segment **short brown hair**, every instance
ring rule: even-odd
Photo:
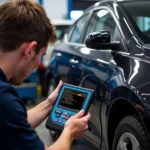
[[[9,1],[4,4],[0,6],[0,49],[7,52],[15,50],[24,42],[37,41],[37,45],[36,52],[38,53],[39,50],[44,47],[47,46],[48,42],[53,43],[57,40],[56,33],[55,35],[54,27],[47,16],[45,11],[42,6],[34,1],[30,0],[17,0],[13,1]]]

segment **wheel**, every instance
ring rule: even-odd
[[[49,133],[52,140],[54,142],[59,138],[60,134],[61,133],[51,130],[50,129]]]
[[[119,124],[117,128],[115,133],[113,142],[113,146],[112,150],[150,150],[150,142],[146,132],[140,120],[137,116],[128,116],[124,118],[123,118],[121,122]]]

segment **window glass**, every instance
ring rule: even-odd
[[[86,37],[89,33],[105,30],[110,31],[111,39],[112,41],[114,37],[114,33],[116,29],[116,24],[113,18],[109,12],[110,11],[104,10],[100,10],[95,12],[94,13],[88,27],[85,37],[86,39]]]
[[[61,37],[63,37],[65,32],[69,26],[70,25],[56,25],[55,28],[55,32],[57,36],[57,37],[59,40],[63,38]]]
[[[72,26],[71,29],[70,28],[67,36],[68,36],[68,40],[69,42],[72,35],[74,28],[74,26]]]
[[[134,20],[138,26],[141,31],[145,33],[150,30],[150,17],[142,16],[134,16],[134,18],[133,16]]]
[[[120,3],[126,13],[128,17],[128,18],[132,24],[133,27],[136,32],[139,36],[144,42],[144,43],[149,44],[150,42],[150,1],[144,0],[140,1],[122,2]]]
[[[77,23],[74,29],[70,42],[76,43],[80,43],[81,35],[82,32],[86,24],[88,19],[88,15],[87,15],[83,17],[77,22]]]

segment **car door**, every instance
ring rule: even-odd
[[[105,138],[101,136],[106,136],[106,132],[104,132],[106,127],[105,120],[106,114],[104,113],[105,111],[105,107],[102,107],[106,104],[102,102],[104,101],[107,90],[107,77],[109,69],[109,65],[114,56],[111,49],[105,50],[102,49],[96,50],[85,48],[86,54],[85,53],[83,57],[82,55],[82,71],[83,69],[82,78],[86,75],[91,74],[95,76],[96,77],[90,76],[88,77],[85,82],[84,86],[95,90],[95,96],[92,102],[89,110],[91,114],[91,118],[89,124],[89,131],[87,132],[87,136],[88,138],[93,140],[99,145],[100,145],[101,139],[106,139]],[[115,20],[114,22],[114,17],[111,12],[110,9],[105,8],[101,8],[93,12],[93,14],[89,23],[87,29],[83,38],[83,44],[86,38],[86,37],[89,33],[96,32],[103,30],[106,30],[110,32],[111,37],[111,41],[114,41],[118,35],[119,30],[118,29]],[[103,146],[105,145],[105,141],[103,141]],[[87,56],[87,54],[89,50],[89,54]],[[103,133],[101,133],[101,129],[102,131]]]
[[[83,46],[85,46],[84,45],[80,43],[82,35],[87,25],[87,23],[89,19],[89,14],[86,14],[78,20],[70,29],[66,35],[65,35],[64,39],[55,49],[55,51],[57,59],[57,69],[59,76],[60,79],[67,83],[69,83],[75,85],[79,85],[80,81],[81,81],[82,69],[80,66],[81,61],[80,50],[79,48]]]

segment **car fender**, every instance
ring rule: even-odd
[[[148,114],[147,110],[141,100],[141,97],[138,96],[135,92],[136,91],[133,91],[127,87],[123,86],[120,86],[116,88],[109,94],[107,96],[108,103],[106,103],[106,113],[108,117],[107,118],[107,130],[108,128],[108,123],[110,118],[111,112],[112,109],[116,102],[123,100],[127,102],[132,108],[133,106],[133,111],[139,116],[145,129],[146,130],[149,137],[150,139],[150,116]],[[128,108],[127,109],[128,111]]]
[[[130,103],[137,112],[141,117],[146,115],[147,111],[142,102],[141,103],[141,99],[136,95],[134,91],[133,91],[127,87],[123,86],[120,86],[114,89],[113,90],[109,95],[108,93],[108,102],[106,106],[106,108],[107,112],[105,113],[109,114],[112,107],[115,102],[119,99],[121,100],[122,99],[126,100],[129,104]]]

